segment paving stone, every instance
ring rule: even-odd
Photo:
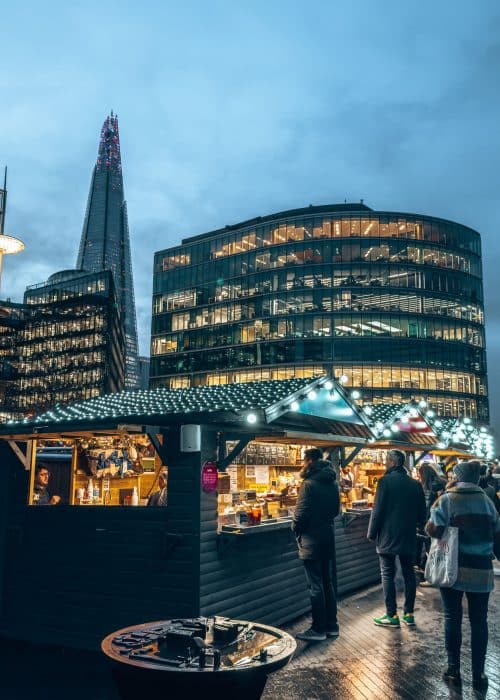
[[[350,699],[361,700],[432,700],[440,698],[470,700],[483,697],[500,700],[500,625],[494,623],[500,620],[500,588],[497,581],[497,589],[492,593],[490,607],[490,636],[486,670],[490,680],[490,687],[486,696],[473,692],[471,687],[470,646],[467,614],[464,615],[462,665],[464,684],[461,694],[449,689],[441,678],[446,662],[443,637],[443,620],[439,591],[429,588],[418,588],[415,614],[417,623],[415,628],[388,629],[376,627],[371,619],[384,612],[381,587],[376,587],[339,602],[340,637],[336,639],[318,643],[299,642],[297,652],[289,665],[269,678],[262,700],[305,700],[311,698],[322,700]],[[311,619],[307,616],[283,628],[292,634],[309,625]]]

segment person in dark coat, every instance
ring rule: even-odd
[[[405,454],[399,450],[389,450],[386,459],[386,473],[379,481],[367,536],[370,541],[375,541],[380,562],[381,573],[386,609],[386,614],[374,619],[375,625],[400,628],[400,621],[397,611],[395,580],[396,568],[396,557],[399,557],[405,586],[405,598],[403,620],[407,625],[414,626],[414,606],[416,594],[416,582],[413,564],[415,557],[417,540],[416,531],[424,526],[426,515],[426,502],[421,484],[410,477],[404,466]]]
[[[330,462],[322,459],[322,451],[316,447],[305,450],[303,468],[300,473],[303,480],[299,490],[292,526],[298,545],[300,558],[303,562],[310,592],[312,613],[312,623],[310,628],[296,635],[298,639],[309,641],[319,641],[338,636],[337,610],[336,597],[332,577],[332,564],[335,554],[334,519],[339,514],[340,504],[339,490],[334,469]]]
[[[32,504],[37,506],[56,505],[61,502],[61,497],[58,495],[50,495],[48,491],[48,485],[50,476],[50,472],[48,468],[42,465],[36,465],[35,470],[35,475]]]

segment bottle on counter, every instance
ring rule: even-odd
[[[136,486],[133,487],[133,492],[131,496],[130,506],[138,506],[139,502],[138,492]]]
[[[93,480],[90,478],[88,482],[87,489],[87,499],[92,501],[93,497],[94,488],[93,484]]]

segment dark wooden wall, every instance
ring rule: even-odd
[[[238,539],[217,537],[217,497],[215,493],[210,494],[202,493],[200,507],[200,610],[203,615],[219,614],[271,624],[280,624],[291,620],[306,612],[310,607],[303,566],[297,555],[297,547],[292,533],[289,529],[257,534]],[[378,581],[380,577],[378,562],[374,546],[366,540],[368,517],[362,514],[345,527],[341,518],[337,518],[336,527],[338,592],[342,595]],[[203,459],[209,459],[214,449],[214,438],[205,430]]]
[[[366,539],[369,519],[369,513],[353,516],[348,515],[336,519],[336,527],[337,582],[339,595],[345,595],[366,586],[378,583],[380,579],[379,561],[375,549],[375,545]]]
[[[217,495],[202,492],[200,482],[201,463],[216,456],[216,432],[203,427],[202,452],[180,453],[178,430],[171,429],[165,437],[164,461],[169,465],[169,503],[167,508],[73,507],[27,507],[28,474],[7,445],[0,442],[0,636],[84,648],[98,648],[101,639],[110,632],[121,627],[152,620],[203,614],[217,614],[277,624],[294,619],[310,609],[303,567],[298,558],[294,537],[289,529],[252,536],[222,547],[217,536]],[[344,594],[379,580],[378,564],[373,545],[366,541],[367,517],[361,516],[346,526],[339,519],[337,525],[337,564],[339,593]],[[8,486],[2,489],[7,474]]]
[[[196,518],[191,517],[193,506],[197,509],[199,454],[195,455],[196,471],[192,465],[193,455],[179,455],[177,450],[169,466],[169,504],[167,508],[73,507],[68,506],[26,507],[27,472],[10,458],[10,488],[6,527],[4,589],[0,620],[0,634],[9,637],[86,648],[98,648],[101,638],[117,628],[151,620],[198,614],[199,533]]]

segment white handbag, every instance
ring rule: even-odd
[[[443,536],[439,539],[432,538],[430,549],[425,569],[425,579],[430,583],[439,587],[452,587],[457,579],[458,573],[459,528],[452,526],[447,526],[444,531]]]

